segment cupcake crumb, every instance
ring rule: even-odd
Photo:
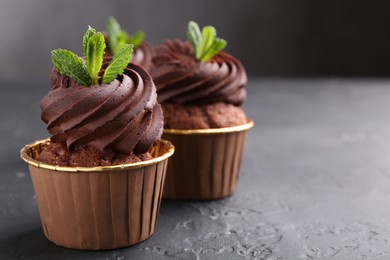
[[[70,156],[68,151],[64,143],[51,143],[50,145],[46,146],[45,146],[44,150],[42,150],[39,157],[39,161],[55,165],[64,166],[70,165],[69,164],[69,158]]]
[[[219,128],[235,126],[245,124],[247,120],[246,116],[243,110],[239,107],[221,102],[209,104],[196,104],[186,105],[171,103],[166,103],[162,105],[164,116],[164,124],[165,128],[184,129],[200,129]]]
[[[93,167],[98,166],[109,166],[132,163],[149,160],[153,158],[149,152],[142,154],[132,154],[128,155],[122,154],[117,154],[113,152],[102,153],[95,148],[91,146],[83,146],[78,149],[74,151],[68,151],[65,143],[59,142],[52,142],[43,149],[40,154],[38,160],[45,163],[54,165],[65,166]]]

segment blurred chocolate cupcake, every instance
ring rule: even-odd
[[[177,151],[168,168],[164,197],[172,199],[197,200],[203,200],[216,199],[228,196],[234,191],[239,172],[241,158],[247,130],[253,126],[253,122],[247,118],[240,106],[246,99],[246,92],[247,76],[244,68],[238,60],[228,53],[221,51],[227,44],[224,40],[216,37],[216,31],[212,26],[205,26],[201,32],[196,23],[190,22],[188,28],[188,35],[189,41],[173,40],[167,40],[155,48],[155,54],[150,72],[157,87],[158,99],[162,105],[164,113],[164,132],[163,137],[173,142]]]

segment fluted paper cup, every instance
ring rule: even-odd
[[[175,146],[175,155],[171,158],[168,166],[163,195],[163,198],[179,200],[210,200],[223,198],[229,196],[234,192],[239,174],[242,155],[247,133],[248,130],[254,126],[254,122],[248,119],[246,124],[232,127],[211,129],[182,130],[178,129],[164,129],[163,138],[172,142]]]
[[[168,159],[174,153],[174,148],[170,142],[161,140],[149,151],[154,159],[135,163],[112,166],[86,167],[65,167],[46,164],[36,160],[44,147],[48,144],[49,140],[42,140],[26,146],[21,150],[21,157],[28,164],[35,192],[44,233],[47,238],[55,244],[69,248],[90,250],[111,249],[129,246],[140,242],[150,237],[154,232],[158,215]]]

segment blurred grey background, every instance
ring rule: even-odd
[[[187,22],[194,19],[201,25],[213,25],[217,28],[219,36],[228,40],[227,50],[242,61],[250,76],[275,77],[291,77],[340,76],[351,77],[388,76],[390,72],[390,1],[324,0],[296,0],[292,1],[270,0],[172,0],[156,1],[146,0],[140,1],[108,0],[68,0],[64,1],[52,0],[0,0],[0,78],[10,80],[47,80],[51,66],[50,51],[56,48],[65,48],[80,54],[82,49],[81,38],[89,24],[99,30],[104,30],[107,18],[111,15],[116,17],[124,28],[130,33],[140,29],[146,32],[148,41],[153,44],[158,44],[165,38],[185,38]]]

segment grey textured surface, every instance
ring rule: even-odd
[[[250,132],[237,190],[232,197],[214,202],[179,202],[163,201],[155,235],[143,243],[132,247],[117,250],[97,252],[70,250],[55,246],[46,240],[41,229],[31,181],[26,166],[19,158],[18,151],[24,144],[46,136],[43,124],[39,121],[38,101],[46,92],[47,83],[30,85],[13,83],[11,87],[2,89],[0,97],[0,136],[1,140],[0,153],[0,259],[113,259],[117,260],[134,259],[270,259],[390,259],[390,159],[390,81],[286,80],[252,80],[248,88],[250,95],[245,107],[248,114],[258,123]]]

